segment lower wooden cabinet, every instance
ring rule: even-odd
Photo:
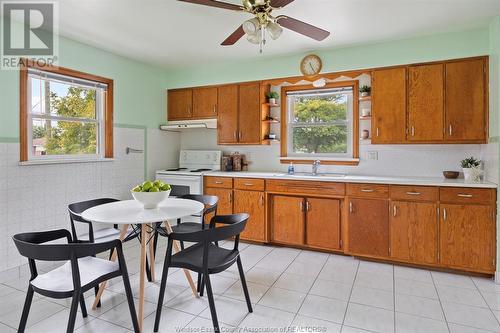
[[[436,203],[394,201],[391,204],[390,231],[390,256],[395,259],[409,262],[427,264],[436,264],[438,260],[438,207]]]
[[[304,240],[304,198],[298,197],[276,195],[271,198],[272,206],[271,205],[272,232],[272,241],[286,244],[297,245],[303,244]]]
[[[205,194],[217,196],[219,198],[217,210],[217,214],[222,215],[233,214],[233,196],[232,189],[223,188],[205,187]]]
[[[234,190],[233,195],[234,200],[233,207],[233,213],[248,213],[250,217],[246,225],[245,229],[241,234],[241,238],[243,239],[255,241],[267,241],[266,233],[265,212],[265,196],[264,192],[258,191]]]
[[[348,227],[349,247],[349,253],[356,255],[363,255],[375,257],[389,257],[389,213],[388,215],[389,203],[387,200],[374,199],[350,198],[349,201]]]
[[[441,204],[440,233],[441,264],[447,267],[454,268],[471,270],[479,272],[491,273],[495,271],[496,235],[496,221],[493,206],[478,205]]]

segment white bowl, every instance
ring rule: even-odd
[[[139,202],[144,206],[144,209],[153,209],[157,208],[158,204],[168,198],[171,191],[172,190],[167,190],[169,191],[153,192],[137,192],[131,191],[131,193],[134,199]]]

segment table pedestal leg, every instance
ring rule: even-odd
[[[185,275],[187,279],[193,294],[196,298],[199,298],[199,295],[197,291],[196,286],[191,276],[189,271],[187,269],[183,269]],[[165,228],[168,234],[172,233],[172,229],[168,221],[164,221]],[[173,241],[173,245],[175,252],[179,252],[180,251],[180,247],[177,241]]]
[[[93,310],[96,310],[98,304],[106,287],[107,281],[105,281],[101,283],[93,304],[92,307]],[[124,225],[123,226],[119,236],[119,240],[123,242],[127,233],[129,226],[128,224]],[[113,251],[113,252],[112,256],[110,260],[112,261],[116,261],[117,257],[117,251]]]
[[[142,332],[144,317],[144,294],[145,284],[146,262],[146,256],[147,230],[148,224],[141,224],[141,242],[140,265],[140,269],[139,273],[140,275],[139,298],[139,306],[138,317],[139,327]]]

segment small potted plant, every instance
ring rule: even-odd
[[[371,87],[367,86],[368,85],[363,85],[359,90],[361,94],[361,97],[365,97],[370,96],[371,91]]]
[[[278,93],[274,91],[271,91],[266,93],[266,96],[270,105],[275,105],[277,104],[276,100],[279,99],[279,95]]]
[[[480,169],[481,161],[474,158],[475,157],[470,157],[465,159],[464,159],[460,162],[464,175],[464,180],[467,182],[475,182],[480,181],[480,177],[482,173],[482,170]]]

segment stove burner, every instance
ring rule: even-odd
[[[187,168],[174,168],[170,169],[165,170],[167,171],[178,171],[187,170]]]
[[[211,171],[211,169],[203,168],[199,168],[201,169],[192,170],[189,172],[200,172],[207,171]]]

